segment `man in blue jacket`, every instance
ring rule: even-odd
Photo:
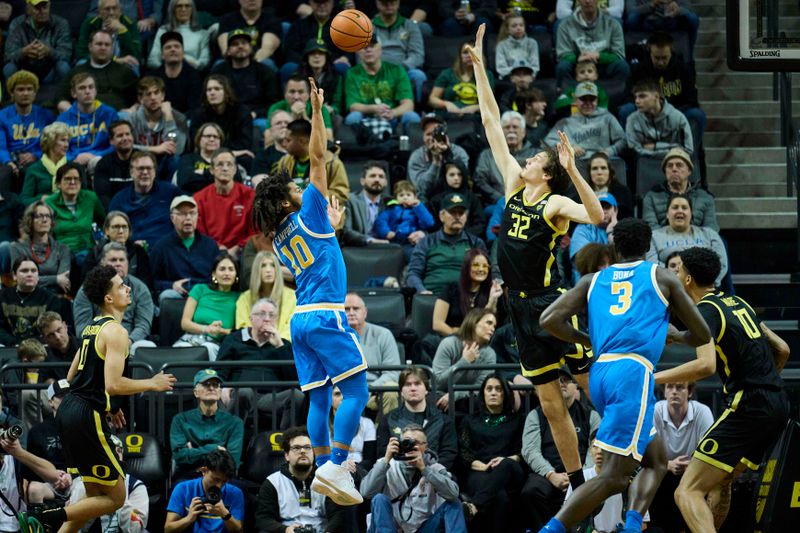
[[[66,123],[70,130],[70,145],[67,155],[67,159],[82,165],[88,165],[92,168],[101,157],[112,152],[113,148],[109,142],[109,134],[108,130],[111,123],[118,120],[117,112],[111,107],[97,100],[97,90],[95,80],[92,74],[85,72],[80,72],[72,76],[70,83],[71,93],[74,103],[65,111],[58,116],[58,121]]]
[[[157,162],[155,155],[151,152],[135,152],[130,158],[130,168],[133,182],[118,192],[112,199],[109,205],[111,211],[119,210],[127,214],[131,220],[132,230],[132,239],[136,241],[144,241],[152,245],[173,230],[170,218],[170,206],[174,198],[180,195],[180,190],[170,182],[156,180]]]
[[[43,128],[54,121],[51,112],[33,103],[39,89],[39,80],[35,74],[21,69],[7,79],[7,89],[13,103],[0,111],[0,166],[0,191],[6,192],[12,190],[10,180],[14,177],[19,177],[21,169],[41,158],[42,153],[40,139]]]
[[[199,283],[207,283],[210,278],[214,260],[219,253],[219,248],[216,242],[211,238],[196,232],[198,216],[197,204],[191,196],[182,195],[174,198],[170,205],[170,218],[174,229],[162,234],[166,235],[154,245],[150,254],[150,262],[155,292],[159,293],[159,305],[164,299],[175,298],[180,299],[185,298],[192,286]]]

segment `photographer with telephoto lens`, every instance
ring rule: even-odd
[[[464,532],[466,527],[461,505],[458,500],[459,490],[458,485],[446,468],[437,462],[436,454],[429,450],[424,428],[417,424],[408,424],[403,429],[400,439],[391,437],[384,457],[378,460],[373,468],[361,482],[360,491],[363,497],[372,499],[371,506],[372,516],[368,533],[395,531],[405,533],[430,532],[443,530],[447,533]]]
[[[200,469],[201,477],[181,482],[175,486],[168,505],[166,522],[164,528],[164,533],[174,533],[183,531],[204,532],[242,532],[245,509],[243,490],[227,482],[235,473],[235,463],[230,453],[222,449],[216,449],[207,454]]]
[[[19,531],[20,523],[17,514],[27,510],[22,487],[24,473],[30,471],[46,482],[57,483],[59,476],[58,472],[52,463],[33,454],[24,449],[19,441],[23,431],[22,427],[12,416],[3,416],[0,422],[0,532]],[[0,394],[0,412],[6,414],[2,408],[2,397]],[[22,465],[28,469],[21,469]]]

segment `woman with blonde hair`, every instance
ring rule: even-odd
[[[56,191],[55,178],[57,170],[67,162],[66,156],[70,140],[70,133],[67,124],[60,122],[53,122],[42,130],[41,142],[42,158],[30,165],[26,170],[22,190],[20,194],[20,199],[25,205],[29,205],[38,200],[43,200]]]
[[[280,337],[290,339],[290,330],[289,323],[296,305],[295,291],[284,286],[281,270],[281,265],[276,255],[270,251],[261,251],[256,255],[251,267],[249,284],[249,288],[239,296],[236,306],[236,329],[251,327],[250,312],[253,304],[261,298],[269,298],[276,303],[278,312],[277,326]]]

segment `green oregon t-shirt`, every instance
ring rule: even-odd
[[[363,104],[370,105],[380,103],[386,104],[391,108],[396,108],[403,99],[413,100],[413,93],[408,75],[403,66],[383,61],[380,68],[374,75],[367,73],[363,66],[359,64],[348,70],[345,79],[345,85],[346,111],[354,104]]]
[[[464,107],[470,105],[474,105],[478,103],[477,89],[475,83],[474,78],[467,81],[461,80],[455,73],[451,67],[441,72],[434,82],[434,86],[445,89],[442,96],[443,100],[455,103],[459,107]],[[491,88],[494,88],[494,78],[491,72],[487,70],[487,74]]]

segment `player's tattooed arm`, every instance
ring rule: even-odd
[[[767,340],[772,351],[776,369],[780,372],[783,368],[790,355],[790,349],[788,344],[781,338],[766,326],[764,322],[760,322],[760,328]]]
[[[581,344],[586,347],[591,347],[591,342],[588,334],[575,328],[570,317],[581,312],[586,305],[588,290],[594,274],[587,274],[580,279],[576,286],[565,293],[543,311],[540,317],[540,325],[554,336],[567,342]]]

